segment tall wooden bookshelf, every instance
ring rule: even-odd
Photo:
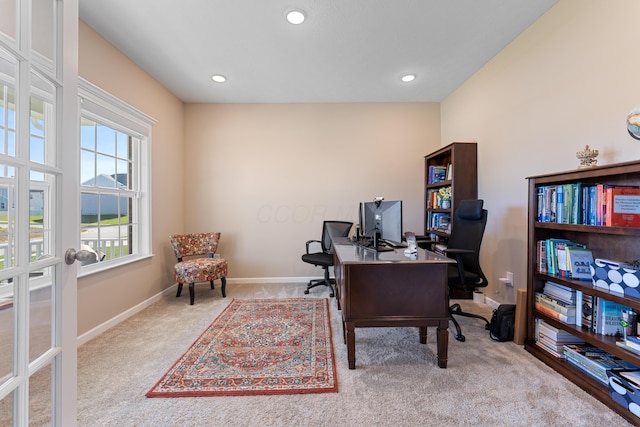
[[[446,245],[450,234],[450,230],[455,226],[454,213],[463,199],[477,199],[477,144],[473,142],[454,142],[430,154],[425,157],[425,207],[424,226],[425,234],[430,240]],[[443,206],[436,193],[445,188],[450,188],[451,198],[448,206]],[[451,289],[451,298],[469,299],[473,298],[473,292]],[[432,171],[434,167],[444,168],[445,172],[443,179],[433,179]],[[448,220],[443,224],[442,217]]]
[[[434,223],[434,218],[440,215],[448,215],[450,227],[454,226],[454,213],[462,199],[477,199],[477,144],[470,142],[455,142],[425,156],[425,234],[435,240],[446,242],[450,234],[450,228],[437,228]],[[434,203],[432,195],[444,188],[451,188],[451,198],[449,206],[442,206],[438,201]],[[445,167],[445,175],[443,180],[434,180],[430,173],[432,167]]]
[[[538,220],[538,187],[577,183],[586,186],[597,184],[640,185],[640,161],[635,161],[530,177],[528,179],[528,239],[527,282],[527,325],[525,349],[533,355],[601,401],[635,425],[640,424],[640,419],[612,399],[608,387],[594,379],[565,360],[556,357],[536,345],[535,330],[536,319],[541,319],[555,327],[568,332],[590,344],[627,361],[640,368],[640,356],[615,345],[619,338],[593,333],[582,327],[563,323],[536,310],[535,305],[535,293],[543,290],[546,281],[551,281],[599,298],[620,303],[632,308],[635,312],[640,312],[640,300],[594,287],[591,280],[574,280],[538,272],[537,241],[555,238],[566,239],[585,245],[592,250],[594,258],[601,258],[620,261],[632,261],[640,258],[640,228],[635,228],[544,222]]]

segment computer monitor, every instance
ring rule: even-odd
[[[396,242],[401,242],[402,238],[402,201],[397,200],[395,201],[380,201],[364,202],[360,204],[360,227],[362,237],[367,238],[375,238],[374,237]],[[378,235],[374,236],[377,231]]]

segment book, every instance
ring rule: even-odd
[[[608,384],[607,370],[620,368],[621,369],[637,369],[634,365],[599,348],[586,344],[564,344],[563,349],[567,360],[583,368],[584,371],[592,374],[597,379],[604,384]]]
[[[594,301],[598,298],[589,294],[583,293],[582,296],[582,320],[581,325],[588,330],[593,330],[593,308]]]
[[[576,290],[576,315],[575,324],[578,328],[582,326],[582,321],[583,313],[582,315],[583,301],[583,292],[581,291]]]
[[[575,303],[575,290],[570,288],[553,282],[547,281],[545,284],[543,292],[567,303]]]
[[[576,304],[568,304],[560,300],[554,298],[546,294],[542,293],[536,293],[536,302],[546,306],[558,312],[563,315],[568,316],[575,316],[576,312]]]
[[[592,280],[590,266],[593,261],[593,256],[591,250],[574,246],[565,248],[566,262],[568,266],[571,278],[581,280]]]
[[[623,332],[620,322],[621,314],[623,310],[627,310],[629,308],[622,304],[600,298],[596,308],[596,327],[595,332],[603,335],[618,336],[622,336]]]
[[[545,336],[554,342],[559,343],[582,343],[583,340],[562,329],[557,328],[549,324],[542,319],[536,319],[536,330],[539,336]]]
[[[609,213],[605,218],[605,226],[640,227],[640,188],[634,187],[616,187],[616,188],[606,188],[606,203]]]
[[[569,224],[579,224],[582,220],[581,215],[582,211],[580,207],[582,203],[582,183],[577,182],[572,185],[573,199],[571,206],[570,217]]]
[[[597,186],[593,185],[589,187],[589,204],[588,225],[597,225],[596,218],[596,211],[597,207],[596,200],[596,194]]]
[[[550,307],[545,305],[541,303],[536,302],[535,307],[538,311],[550,317],[560,321],[564,323],[571,324],[575,324],[575,312],[571,315],[564,315]]]
[[[547,259],[546,244],[544,240],[540,240],[537,242],[538,254],[537,258],[538,262],[538,271],[544,273],[548,272]]]
[[[628,346],[628,341],[620,340],[621,341],[616,341],[616,345],[625,349],[626,350],[638,355],[640,355],[640,349],[638,349],[638,350],[633,347],[629,345]]]
[[[447,166],[430,165],[428,169],[428,184],[432,184],[444,181],[446,178]]]
[[[556,223],[566,223],[565,217],[566,211],[565,212],[564,196],[564,185],[557,185],[556,190]]]

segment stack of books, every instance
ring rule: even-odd
[[[636,354],[640,354],[640,337],[636,336],[627,336],[625,340],[620,341],[616,342],[617,345],[626,349]]]
[[[543,292],[536,293],[536,301],[535,306],[538,311],[564,323],[571,324],[576,324],[576,290],[548,281],[545,285]]]
[[[637,369],[636,366],[605,351],[599,348],[586,344],[565,344],[563,347],[566,360],[580,370],[588,374],[595,379],[605,385],[608,385],[608,380],[607,371],[611,369]]]
[[[565,358],[563,346],[567,344],[582,344],[585,342],[566,331],[554,327],[541,319],[536,319],[535,331],[536,345],[537,345],[557,358],[563,359]]]
[[[575,243],[566,239],[546,239],[537,242],[537,255],[538,271],[552,275],[580,280],[591,280],[591,276],[590,265],[593,261],[592,251],[583,245]]]

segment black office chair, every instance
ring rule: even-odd
[[[332,285],[333,281],[329,275],[329,267],[333,266],[333,256],[331,239],[335,237],[347,237],[354,223],[341,221],[323,221],[322,240],[310,240],[306,242],[306,253],[301,256],[302,261],[317,266],[321,266],[324,270],[324,278],[311,280],[308,285],[304,293],[309,295],[309,290],[316,286],[322,285],[329,286],[331,290],[330,297],[334,297],[334,289]],[[314,243],[320,244],[321,252],[316,252],[310,253],[310,246]]]
[[[460,289],[466,291],[474,291],[478,288],[488,286],[488,281],[481,268],[479,261],[479,252],[486,224],[488,211],[483,208],[483,200],[462,200],[454,214],[453,228],[447,243],[446,256],[456,260],[456,264],[448,265],[448,281],[450,289]],[[453,315],[457,315],[480,319],[486,321],[486,328],[489,329],[489,321],[480,315],[463,312],[458,303],[449,306],[450,317],[456,329],[455,339],[464,343],[465,338],[458,323]]]

